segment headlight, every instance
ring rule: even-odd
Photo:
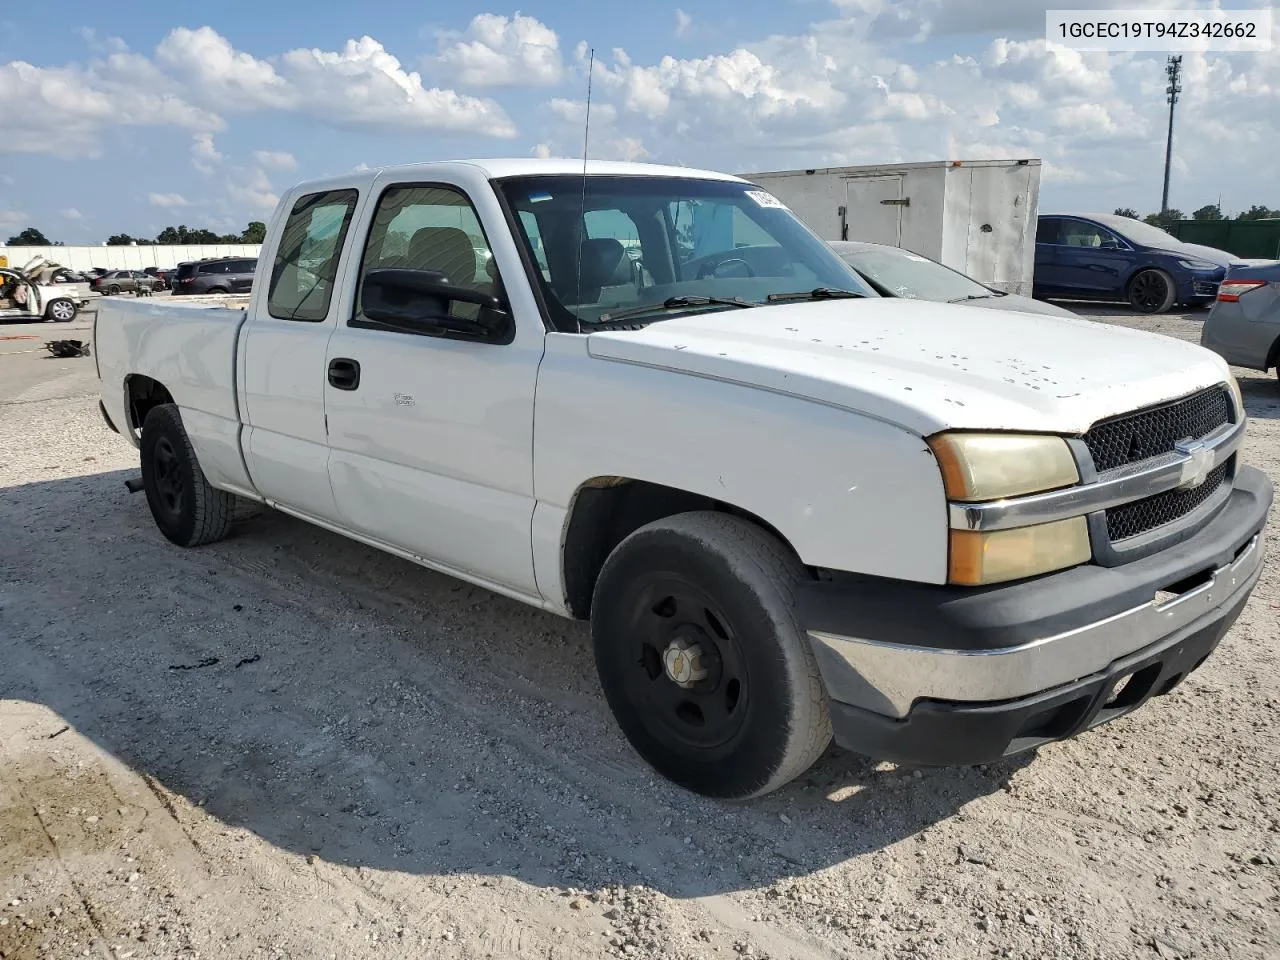
[[[1059,436],[1000,433],[954,433],[939,434],[928,441],[940,467],[945,492],[949,502],[966,503],[997,500],[1074,486],[1081,478],[1067,442]],[[1077,517],[1050,523],[996,531],[950,530],[948,582],[959,585],[978,586],[1035,576],[1087,562],[1092,554],[1085,517]]]
[[[974,531],[952,530],[950,534],[949,573],[949,583],[972,586],[990,584],[1029,577],[1082,564],[1090,559],[1091,551],[1087,523],[1083,516],[1027,527],[983,533]]]
[[[993,500],[1056,489],[1079,483],[1079,476],[1075,461],[1065,440],[1057,436],[992,433],[952,433],[937,435],[928,441],[940,465],[945,490],[948,500],[966,502]]]
[[[1207,271],[1217,269],[1218,265],[1205,261],[1186,259],[1181,259],[1177,262],[1185,268],[1194,270]]]

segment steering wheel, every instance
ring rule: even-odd
[[[741,264],[746,271],[747,276],[753,278],[757,275],[746,260],[736,257],[723,259],[717,262],[713,266],[705,265],[699,270],[697,278],[699,280],[714,276],[719,277],[721,268],[731,264]]]

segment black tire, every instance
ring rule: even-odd
[[[1165,271],[1153,268],[1145,268],[1134,275],[1129,282],[1127,290],[1127,297],[1131,306],[1140,313],[1157,314],[1166,312],[1173,306],[1176,299],[1177,289],[1172,277]]]
[[[107,291],[108,295],[118,295],[121,291],[121,287],[117,284],[111,284]]]
[[[178,546],[191,547],[212,543],[225,537],[231,524],[236,498],[209,485],[201,469],[176,405],[166,404],[153,408],[145,418],[140,445],[142,475],[148,503],[157,526],[166,538]]]
[[[52,322],[72,322],[78,314],[78,308],[72,300],[61,298],[50,301],[46,307],[45,320]]]
[[[794,586],[808,575],[798,559],[776,538],[748,521],[726,514],[695,511],[646,524],[624,540],[608,557],[594,591],[591,624],[597,669],[606,698],[621,729],[641,757],[668,779],[702,795],[744,800],[777,789],[807,770],[830,744],[831,728],[823,683],[797,613]],[[672,680],[673,669],[685,678],[683,687]],[[694,657],[680,657],[680,646],[694,651]]]
[[[158,280],[152,283],[152,290],[157,292],[165,290],[165,285],[163,281],[158,281]]]
[[[213,287],[206,291],[210,294],[229,294],[229,289],[222,287]]]

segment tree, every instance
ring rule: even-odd
[[[16,235],[9,238],[7,242],[9,246],[47,246],[54,245],[40,230],[34,227],[28,227]]]
[[[1134,208],[1122,207],[1114,209],[1114,215],[1134,219],[1140,219],[1140,215]]]
[[[1212,204],[1201,207],[1192,213],[1192,219],[1202,221],[1217,221],[1225,219],[1223,214],[1218,204]]]
[[[106,242],[108,246],[126,246],[134,244],[139,245],[150,245],[152,241],[142,238],[120,233],[109,237]]]
[[[258,221],[251,221],[241,236],[240,241],[247,244],[260,244],[265,241],[266,227],[265,223]]]
[[[1151,214],[1144,218],[1144,222],[1165,230],[1170,230],[1176,223],[1184,218],[1182,211],[1175,208],[1171,208],[1163,212]]]
[[[1242,212],[1237,217],[1238,220],[1256,220],[1280,217],[1280,210],[1273,210],[1263,205],[1254,204],[1248,211]]]

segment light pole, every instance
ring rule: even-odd
[[[1166,68],[1168,83],[1166,90],[1169,107],[1169,116],[1161,211],[1162,215],[1167,213],[1169,206],[1169,191],[1175,106],[1182,89],[1180,79],[1182,55],[1169,56]]]

